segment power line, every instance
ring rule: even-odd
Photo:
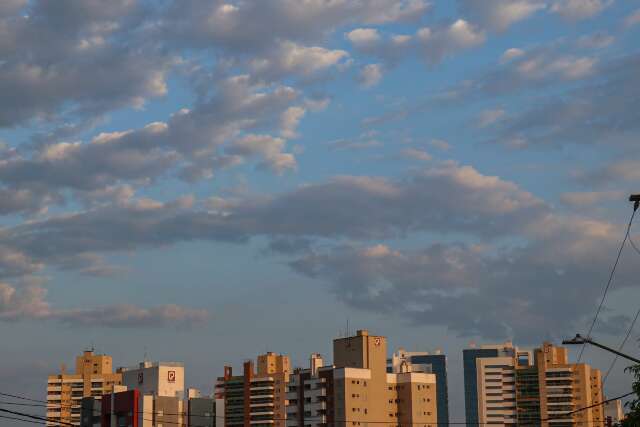
[[[8,413],[13,415],[17,415],[42,421],[54,422],[60,424],[62,424],[73,427],[77,427],[73,424],[69,423],[44,417],[38,416],[34,414],[31,414],[14,411],[1,408],[0,407],[0,412],[3,412]]]
[[[629,236],[629,242],[634,250],[640,255],[640,250],[633,240],[630,234]]]
[[[603,293],[603,295],[592,322],[586,337],[590,337],[596,323],[610,287],[624,247],[627,240],[629,238],[631,226],[638,208],[636,203],[634,208],[630,219],[623,239],[621,244],[607,283]],[[580,363],[583,354],[587,343],[584,343],[580,351],[578,358],[578,363]]]
[[[31,420],[8,416],[2,415],[0,415],[0,418],[5,419],[13,420],[18,421],[43,425],[46,423],[44,422]]]
[[[633,320],[630,325],[629,329],[628,329],[625,337],[618,348],[618,351],[622,351],[626,343],[630,336],[637,321],[640,316],[640,309],[638,309]],[[602,381],[603,386],[611,372],[615,365],[619,357],[620,356],[616,354],[609,367]]]
[[[632,391],[625,394],[615,397],[563,414],[561,418],[551,418],[532,420],[528,423],[519,423],[520,426],[527,426],[530,422],[532,426],[542,422],[561,420],[567,419],[566,417],[620,399],[628,397],[636,392]],[[136,414],[149,414],[157,416],[189,416],[202,418],[217,419],[224,419],[225,417],[221,415],[202,415],[188,414],[184,412],[177,413],[173,413],[137,411]],[[371,424],[390,424],[390,420],[380,421],[370,420],[336,419],[332,422],[352,423],[357,422]],[[42,421],[52,421],[52,420],[36,416],[35,415],[0,409],[0,411],[37,419]],[[486,423],[448,422],[446,425],[452,426],[457,425],[494,425],[491,423]],[[25,400],[37,402],[45,402],[41,400],[38,400],[16,395],[9,396]],[[596,423],[596,421],[570,421],[575,424],[589,424]],[[393,424],[406,425],[424,425],[424,422],[398,423]],[[183,426],[184,423],[163,420],[163,423]],[[275,421],[286,421],[288,418],[270,418]],[[73,424],[59,421],[54,421],[63,424],[73,426]],[[303,417],[307,420],[320,417]],[[146,421],[155,421],[152,419],[142,418]],[[0,396],[9,394],[0,392]],[[442,423],[438,424],[436,421],[435,425],[442,425]],[[598,426],[601,423],[597,422]]]

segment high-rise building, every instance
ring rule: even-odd
[[[231,366],[225,366],[224,376],[218,378],[216,385],[216,399],[224,399],[224,426],[267,427],[284,427],[286,423],[286,388],[291,370],[289,357],[270,352],[263,355],[259,355],[257,361],[257,371],[255,371],[253,361],[246,361],[243,365],[243,374],[234,376]]]
[[[118,372],[114,373],[111,356],[94,354],[92,349],[76,357],[75,373],[67,373],[64,366],[59,374],[48,376],[47,389],[47,425],[56,426],[70,423],[74,425],[80,425],[81,411],[81,402],[84,397],[93,396],[99,399],[104,394],[112,392],[114,387],[122,383],[122,375]]]
[[[531,352],[520,350],[508,342],[500,345],[484,345],[477,349],[467,349],[463,351],[465,394],[465,408],[467,424],[474,426],[488,424],[495,424],[507,426],[515,426],[518,420],[516,403],[515,375],[517,366],[530,366]]]
[[[604,418],[602,406],[592,406],[602,401],[602,388],[600,371],[585,364],[568,363],[568,350],[547,343],[533,352],[520,350],[509,342],[498,345],[489,345],[478,348],[464,350],[465,398],[467,425],[474,426],[493,424],[507,426],[525,425],[546,427],[551,426],[559,427],[589,425],[604,426]],[[576,409],[590,407],[590,409],[573,413]]]
[[[216,422],[216,408],[214,399],[202,397],[197,389],[184,389],[184,368],[182,363],[174,362],[154,362],[144,361],[134,368],[120,368],[124,385],[116,386],[114,392],[103,395],[98,401],[96,396],[83,398],[82,403],[81,427],[170,427],[174,426],[191,427],[214,427]]]
[[[387,373],[414,372],[433,373],[436,378],[437,400],[437,422],[438,426],[449,426],[448,394],[448,387],[446,363],[446,356],[437,351],[433,354],[426,352],[409,352],[401,348],[388,360]]]
[[[372,336],[365,330],[361,330],[354,336],[334,340],[334,366],[320,367],[319,358],[312,355],[309,369],[296,371],[290,380],[288,397],[289,401],[287,427],[312,427],[329,426],[334,427],[361,426],[372,424],[393,427],[400,425],[416,425],[435,427],[437,423],[437,391],[435,374],[416,372],[387,373],[386,364],[386,338],[381,336]]]
[[[612,427],[616,425],[621,422],[624,418],[624,414],[621,399],[617,399],[612,401],[604,403],[605,427]]]
[[[535,367],[538,371],[540,394],[540,413],[543,420],[542,427],[553,426],[604,426],[604,409],[602,405],[598,405],[603,399],[601,372],[584,363],[568,363],[568,349],[554,346],[549,343],[544,343],[542,347],[535,350]],[[571,413],[579,408],[590,408],[579,412]]]
[[[120,369],[122,376],[122,384],[126,386],[129,390],[138,389],[142,395],[150,395],[166,397],[184,397],[184,365],[179,362],[155,362],[145,361],[140,362],[138,366]]]

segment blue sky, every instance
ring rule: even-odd
[[[587,331],[631,210],[625,197],[640,190],[638,164],[640,2],[615,0],[373,0],[165,1],[7,1],[0,4],[0,291],[0,334],[10,345],[0,351],[5,362],[0,381],[28,396],[43,396],[45,375],[89,345],[114,356],[115,365],[133,365],[146,354],[155,359],[186,361],[190,383],[209,392],[224,363],[236,364],[267,349],[287,353],[300,365],[314,350],[330,355],[330,341],[349,325],[389,336],[391,344],[415,350],[443,349],[450,357],[452,420],[463,420],[461,351],[469,344],[510,340],[525,347]],[[627,247],[595,332],[610,344],[619,343],[637,308],[637,254]],[[626,392],[631,384],[620,363],[605,386],[608,395]],[[589,350],[587,360],[605,370],[611,358]]]

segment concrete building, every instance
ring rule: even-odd
[[[326,426],[329,419],[333,419],[332,415],[328,415],[327,408],[333,408],[333,366],[324,367],[321,355],[315,353],[310,356],[308,369],[296,369],[290,377],[287,389],[287,404],[286,427],[319,427]]]
[[[84,397],[94,396],[98,399],[104,394],[112,392],[115,386],[121,384],[122,380],[121,372],[113,372],[112,360],[111,356],[94,354],[92,349],[76,357],[74,374],[67,373],[64,366],[59,374],[48,376],[47,385],[47,425],[56,426],[66,423],[70,423],[74,425],[80,425],[81,411],[81,402]]]
[[[604,426],[604,409],[602,405],[596,405],[603,401],[601,372],[584,363],[577,364],[568,362],[568,352],[566,348],[556,347],[549,343],[544,343],[542,347],[535,350],[535,367],[538,371],[540,394],[540,413],[543,420],[550,420],[541,423],[542,427],[551,426],[579,426],[583,425],[598,426]],[[590,407],[590,409],[571,414],[575,409]]]
[[[187,409],[187,427],[215,427],[216,423],[216,404],[215,399],[207,397],[193,397],[188,400]]]
[[[509,343],[490,345],[475,349],[464,350],[465,406],[467,425],[474,426],[490,424],[506,426],[526,425],[547,427],[552,426],[558,427],[587,425],[604,426],[603,408],[598,405],[584,411],[572,413],[575,409],[591,406],[602,401],[602,386],[599,369],[592,369],[588,364],[573,364],[568,362],[568,353],[566,349],[545,343],[533,352],[520,350]]]
[[[137,367],[121,368],[122,378],[122,384],[126,386],[128,390],[137,389],[142,395],[150,395],[166,397],[185,397],[184,391],[184,364],[177,362],[153,362],[145,361],[140,363]]]
[[[619,399],[613,401],[605,403],[604,405],[605,427],[612,427],[620,423],[624,419],[624,415],[622,401]]]
[[[393,357],[387,361],[387,373],[413,372],[432,373],[436,376],[438,426],[449,426],[448,392],[447,369],[446,356],[437,351],[433,354],[426,352],[409,352],[401,348],[391,356]]]
[[[288,397],[289,401],[287,427],[319,427],[324,425],[333,427],[360,426],[371,424],[384,426],[388,420],[388,427],[396,427],[400,425],[419,425],[427,427],[435,427],[437,423],[436,380],[435,375],[430,373],[414,372],[387,373],[386,338],[381,336],[370,336],[366,330],[361,330],[354,336],[334,340],[334,366],[320,367],[321,359],[317,356],[312,355],[309,369],[297,371],[290,380]]]
[[[475,426],[488,423],[509,426],[515,426],[517,421],[516,394],[515,385],[515,371],[517,365],[530,366],[531,352],[522,351],[508,342],[497,345],[484,345],[479,348],[465,349],[463,353],[465,404],[466,421],[468,425]]]
[[[216,384],[216,399],[224,401],[224,426],[231,426],[260,427],[264,426],[277,427],[284,427],[286,423],[286,388],[291,370],[289,357],[270,352],[257,357],[257,371],[255,371],[253,361],[246,361],[243,365],[243,375],[233,375],[232,367],[225,365],[223,377],[219,377]]]
[[[187,393],[188,398],[184,399],[177,396],[159,396],[151,394],[144,395],[137,389],[109,393],[98,400],[94,397],[87,397],[82,400],[82,415],[80,427],[170,427],[174,426],[185,427],[213,427],[216,421],[215,408],[215,400],[211,398],[203,398],[193,391]]]

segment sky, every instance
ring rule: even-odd
[[[144,359],[185,362],[188,385],[210,393],[225,364],[236,365],[267,350],[290,354],[295,365],[303,366],[312,351],[331,357],[331,340],[360,328],[389,337],[392,348],[443,352],[448,355],[452,421],[463,421],[462,350],[470,345],[508,341],[526,348],[588,332],[632,211],[627,195],[640,191],[640,2],[633,0],[269,0],[258,1],[176,0],[4,0],[0,2],[0,333],[0,391],[43,399],[47,377],[88,347],[113,356],[115,366],[131,366]],[[638,309],[640,253],[627,242],[592,336],[618,347]],[[604,386],[607,397],[629,392],[631,381],[619,361]],[[587,347],[583,360],[607,371],[611,355]],[[623,349],[637,355],[640,325]],[[631,242],[640,244],[640,225],[630,230]]]

